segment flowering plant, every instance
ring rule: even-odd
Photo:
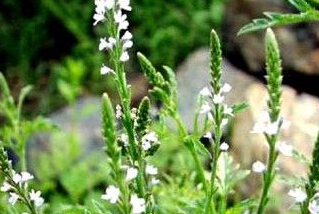
[[[276,168],[278,155],[294,156],[295,152],[292,146],[280,140],[280,131],[289,127],[289,123],[281,114],[282,92],[282,72],[279,48],[274,34],[271,29],[267,29],[265,42],[266,54],[266,79],[269,98],[265,109],[250,133],[263,135],[268,145],[268,156],[266,164],[258,161],[252,164],[252,171],[262,175],[262,185],[260,197],[236,200],[234,204],[229,203],[231,197],[235,195],[236,185],[248,175],[251,171],[241,169],[228,152],[231,148],[231,143],[223,139],[223,132],[234,116],[249,106],[243,102],[228,106],[225,101],[227,95],[233,88],[227,83],[222,82],[222,53],[219,38],[215,31],[211,31],[210,56],[210,85],[200,91],[196,100],[198,107],[194,114],[194,122],[191,130],[187,129],[178,110],[176,77],[171,68],[164,66],[162,71],[158,71],[142,53],[137,54],[138,61],[151,87],[147,96],[142,99],[137,108],[131,108],[131,86],[127,83],[125,67],[130,58],[129,50],[133,45],[133,36],[128,29],[127,13],[132,10],[129,0],[95,0],[94,26],[100,25],[106,28],[106,37],[101,38],[98,49],[109,56],[109,63],[101,65],[100,74],[114,80],[119,99],[115,109],[108,94],[104,93],[101,100],[102,112],[102,132],[109,171],[106,181],[104,193],[97,187],[94,195],[86,197],[86,202],[70,203],[57,209],[53,209],[54,199],[45,200],[40,191],[29,188],[29,182],[37,177],[28,172],[29,168],[26,159],[26,140],[35,130],[44,129],[50,130],[54,125],[43,119],[25,122],[21,118],[22,101],[31,87],[23,88],[17,107],[3,76],[0,74],[0,83],[2,94],[0,105],[2,113],[10,122],[0,131],[0,168],[3,179],[1,190],[9,203],[2,206],[6,213],[29,213],[33,214],[48,213],[64,213],[107,214],[111,213],[128,214],[193,213],[213,214],[266,213],[271,195],[271,188],[279,174]],[[302,214],[314,214],[319,212],[319,193],[317,189],[317,183],[319,179],[319,136],[313,154],[313,160],[309,167],[308,178],[287,193],[294,198]],[[155,167],[156,159],[161,159],[159,148],[172,141],[171,135],[176,137],[178,142],[187,152],[186,158],[195,166],[189,168],[186,175],[174,176]],[[11,150],[18,155],[18,164],[14,163],[7,153]],[[153,107],[154,102],[160,102],[161,106],[157,108]],[[176,124],[166,123],[169,119]],[[204,138],[208,143],[202,143]],[[168,203],[165,198],[171,199]],[[150,111],[156,111],[153,115]],[[206,167],[204,160],[208,163]]]

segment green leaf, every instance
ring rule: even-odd
[[[233,112],[235,114],[239,113],[239,112],[243,111],[247,108],[249,108],[249,104],[248,104],[244,102],[240,103],[237,103],[232,106]]]
[[[263,14],[267,17],[265,18],[261,18],[255,19],[250,23],[247,24],[239,30],[238,35],[242,35],[243,34],[248,33],[259,30],[266,29],[271,27],[275,27],[298,23],[303,22],[315,21],[319,21],[319,11],[315,10],[308,10],[308,11],[297,14],[286,14],[270,12],[266,12]]]
[[[297,9],[302,12],[303,12],[314,9],[314,8],[311,7],[311,5],[309,5],[306,1],[302,0],[289,0],[287,1]]]
[[[22,105],[26,96],[29,94],[32,89],[32,86],[28,85],[29,86],[25,86],[21,91],[19,96],[18,107],[18,114],[20,117]]]

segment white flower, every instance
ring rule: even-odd
[[[213,103],[216,104],[221,104],[224,100],[224,96],[221,95],[221,94],[217,94],[213,96]]]
[[[151,143],[148,141],[142,141],[142,148],[145,152],[146,151],[151,148]]]
[[[118,119],[120,119],[122,116],[123,115],[121,106],[120,105],[116,105],[116,113],[115,117]]]
[[[41,191],[38,191],[36,192],[32,189],[30,193],[29,192],[30,200],[34,202],[35,206],[37,207],[41,206],[44,202],[44,200],[41,196]]]
[[[146,173],[150,175],[156,175],[158,173],[158,169],[155,167],[151,165],[147,165],[146,168]]]
[[[207,138],[211,140],[212,138],[212,133],[211,132],[207,132],[203,137]]]
[[[295,188],[297,189],[290,190],[288,193],[288,195],[294,198],[297,203],[301,203],[302,202],[307,198],[307,194],[299,188]]]
[[[230,107],[229,107],[225,104],[223,109],[223,113],[230,116],[234,116],[233,111],[234,110]]]
[[[229,149],[229,145],[227,143],[223,142],[220,146],[220,150],[223,151],[227,151]]]
[[[260,114],[258,121],[254,124],[252,131],[251,132],[251,133],[260,134],[265,133],[269,135],[272,135],[277,134],[277,133],[279,129],[279,124],[276,120],[276,122],[271,122],[270,119],[268,112],[264,111]]]
[[[155,186],[155,185],[159,184],[160,180],[156,178],[153,177],[151,180],[151,184]]]
[[[221,127],[223,127],[227,125],[228,123],[228,119],[227,118],[223,118],[221,122]]]
[[[121,39],[125,41],[127,40],[131,40],[133,37],[133,36],[129,31],[125,31],[125,32]]]
[[[253,128],[250,133],[259,134],[264,133],[265,129],[265,124],[263,123],[258,122],[254,124]]]
[[[101,197],[101,199],[106,200],[113,204],[114,204],[119,200],[120,194],[120,190],[116,187],[113,185],[110,186],[106,189],[105,194],[104,193]]]
[[[123,142],[125,147],[128,147],[129,145],[128,135],[123,133],[120,135],[120,140]]]
[[[208,102],[204,102],[201,107],[200,110],[199,114],[200,113],[201,114],[205,114],[211,111],[211,108]]]
[[[130,167],[127,169],[126,176],[126,180],[128,181],[132,180],[136,178],[138,174],[138,170],[136,168]]]
[[[319,214],[319,193],[316,193],[311,199],[308,206],[308,210],[309,210],[311,214]]]
[[[205,87],[198,93],[202,96],[212,96],[210,89],[207,87]]]
[[[279,128],[278,123],[276,122],[272,123],[268,123],[266,127],[265,126],[265,130],[264,132],[269,135],[273,135],[277,133]]]
[[[121,9],[129,11],[133,10],[132,9],[130,5],[130,0],[119,0],[118,3]]]
[[[14,172],[13,177],[12,176],[13,181],[17,184],[20,184],[22,181],[22,176],[19,174]]]
[[[28,182],[26,181],[30,180],[34,178],[34,176],[27,172],[21,172],[21,182]]]
[[[8,200],[11,205],[14,205],[17,201],[19,199],[19,195],[15,194],[17,193],[10,192],[9,194],[10,196]]]
[[[293,149],[292,145],[290,145],[283,141],[284,142],[280,142],[277,146],[277,150],[285,156],[287,156],[291,157],[293,154]]]
[[[105,49],[112,49],[116,43],[116,39],[112,37],[109,37],[107,41],[106,38],[102,38],[100,39],[99,50],[101,51]]]
[[[0,189],[2,192],[6,192],[10,190],[12,187],[9,183],[5,182],[4,182]]]
[[[142,198],[138,198],[135,194],[131,196],[130,204],[132,205],[132,213],[135,214],[139,214],[143,212],[145,212],[146,207],[145,204],[145,199]]]
[[[141,142],[142,140],[142,148],[145,152],[146,151],[151,148],[152,144],[154,143],[158,143],[158,138],[155,132],[150,132],[146,134],[142,137]]]
[[[130,40],[128,40],[124,42],[123,45],[123,49],[127,49],[132,47],[133,46],[133,42]]]
[[[227,93],[231,91],[232,87],[227,83],[225,83],[221,88],[221,92]]]
[[[112,71],[112,69],[108,67],[103,64],[100,70],[100,74],[102,75],[106,75],[111,73],[114,74],[115,73],[113,69]]]
[[[266,166],[261,162],[259,161],[257,161],[253,163],[252,167],[252,171],[253,171],[257,173],[261,173],[265,171],[266,170]]]
[[[124,51],[120,57],[120,61],[125,62],[129,60],[129,56],[127,51]]]
[[[115,21],[119,26],[119,30],[126,30],[128,28],[129,24],[129,22],[125,19],[127,19],[127,15],[125,13],[123,16],[121,10],[117,11],[114,15],[114,19]]]

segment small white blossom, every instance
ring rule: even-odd
[[[120,61],[125,62],[129,60],[129,55],[127,51],[124,51],[120,57]]]
[[[27,172],[21,172],[21,182],[26,182],[34,178],[34,176]]]
[[[212,138],[212,133],[211,132],[207,132],[203,137],[208,138],[210,141]]]
[[[19,199],[19,195],[15,194],[17,193],[10,192],[9,194],[10,196],[8,200],[11,205],[14,205],[17,201]]]
[[[156,175],[158,173],[158,169],[155,167],[151,165],[147,165],[146,168],[146,173],[150,175]]]
[[[217,94],[213,96],[213,103],[216,104],[221,104],[224,100],[224,96],[221,95],[221,94]]]
[[[129,22],[125,19],[127,19],[127,15],[126,14],[122,15],[122,11],[121,10],[117,11],[114,15],[114,19],[115,21],[118,25],[119,30],[126,30],[128,28],[129,24]]]
[[[223,142],[220,146],[220,150],[223,151],[227,151],[229,149],[229,145],[225,142]]]
[[[123,115],[121,106],[120,105],[116,105],[116,113],[115,117],[118,119],[120,119],[122,116]]]
[[[204,87],[199,93],[200,95],[205,97],[206,96],[212,96],[210,89],[208,87]]]
[[[154,186],[158,184],[159,184],[160,180],[156,178],[153,177],[151,180],[151,184]]]
[[[305,199],[306,201],[307,195],[307,194],[299,188],[295,188],[297,189],[290,190],[288,193],[288,195],[294,198],[297,203],[302,203]]]
[[[133,46],[133,42],[130,40],[128,40],[124,42],[123,45],[123,49],[127,49],[132,47]]]
[[[20,184],[22,181],[22,176],[19,174],[14,172],[13,177],[12,176],[13,181],[17,184]]]
[[[99,46],[99,50],[102,51],[105,49],[112,49],[116,43],[116,39],[112,37],[109,37],[107,41],[106,38],[101,38],[100,41]]]
[[[132,214],[139,214],[145,212],[146,208],[145,203],[145,199],[143,198],[138,198],[135,194],[131,196],[131,198],[130,203],[132,207]]]
[[[111,73],[114,74],[115,73],[113,69],[112,71],[112,69],[108,67],[103,64],[100,70],[100,74],[102,75],[106,75]]]
[[[130,5],[130,0],[119,0],[118,3],[121,9],[129,11],[133,10],[132,9]]]
[[[276,122],[272,123],[268,123],[266,127],[264,132],[269,135],[273,135],[277,133],[279,128],[278,123]]]
[[[44,200],[41,196],[41,191],[38,191],[36,192],[32,189],[30,193],[29,192],[30,200],[34,202],[35,206],[37,207],[41,206],[44,202]]]
[[[277,150],[285,156],[287,156],[291,157],[293,154],[293,149],[292,145],[290,145],[283,141],[284,142],[280,142],[277,146]]]
[[[105,18],[104,14],[100,13],[95,13],[97,14],[94,14],[93,18],[95,21],[93,25],[95,25],[93,26],[97,25],[97,23],[102,21],[106,19]]]
[[[125,147],[128,147],[129,146],[129,142],[128,135],[123,133],[120,135],[120,139],[123,143]]]
[[[234,110],[230,107],[228,107],[225,103],[223,110],[224,114],[231,116],[234,116],[233,111]]]
[[[114,204],[119,200],[120,194],[120,190],[116,187],[113,185],[110,186],[106,189],[105,194],[104,193],[101,197],[101,199],[106,200],[113,204]]]
[[[227,118],[223,118],[221,122],[221,127],[223,127],[227,125],[228,123],[228,119]]]
[[[227,93],[231,91],[232,87],[227,83],[225,83],[221,88],[221,92]]]
[[[261,162],[259,161],[257,161],[253,163],[252,167],[252,171],[253,171],[257,173],[261,173],[265,171],[266,170],[266,166]]]
[[[133,37],[133,36],[129,31],[125,31],[125,32],[121,39],[125,41],[127,40],[131,40]]]
[[[4,182],[0,189],[2,192],[6,192],[10,190],[12,187],[8,182]]]
[[[309,210],[311,214],[319,214],[319,193],[316,193],[310,200],[308,207],[308,211]]]
[[[200,113],[201,114],[205,114],[211,111],[211,107],[208,102],[204,102],[201,106],[199,114]]]
[[[157,143],[158,143],[158,138],[155,132],[150,132],[146,134],[142,137],[141,142],[142,140],[142,148],[145,152],[146,151],[152,147],[152,144]]]
[[[132,180],[136,178],[138,174],[138,170],[137,169],[133,167],[129,167],[127,170],[126,175],[126,180],[128,181]]]

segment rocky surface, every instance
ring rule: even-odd
[[[260,82],[234,67],[229,62],[223,61],[223,70],[224,72],[223,81],[228,82],[233,88],[228,97],[227,102],[232,103],[240,101],[246,101],[250,106],[250,108],[236,116],[233,121],[231,140],[230,141],[231,147],[230,151],[243,168],[250,169],[253,162],[257,160],[266,161],[267,150],[267,146],[262,135],[249,134],[252,128],[254,123],[258,118],[260,111],[266,108],[267,92],[265,86]],[[291,125],[289,129],[283,132],[281,139],[293,145],[295,149],[310,157],[314,141],[318,130],[319,118],[319,99],[313,96],[306,94],[298,94],[292,87],[285,86],[283,90],[283,100],[282,113],[285,118],[291,121]],[[187,60],[182,64],[178,71],[178,80],[180,96],[179,98],[180,108],[183,118],[188,124],[191,131],[193,112],[195,108],[194,98],[202,88],[209,84],[209,54],[208,49],[201,49],[189,56]],[[290,157],[280,156],[278,166],[281,171],[288,175],[306,175],[306,169],[305,165],[299,163]],[[260,175],[252,173],[246,183],[240,187],[244,194],[250,195],[260,188]],[[282,192],[285,197],[287,192],[284,185],[277,185],[276,189]]]
[[[263,13],[267,11],[278,12],[288,12],[292,13],[297,12],[285,1],[263,0],[237,0],[235,1],[230,1],[226,8],[226,16],[224,36],[226,46],[226,54],[230,56],[233,60],[235,62],[244,67],[247,67],[250,72],[260,72],[263,70],[264,60],[264,46],[263,42],[264,32],[261,31],[240,36],[236,36],[239,29],[256,18],[264,18]],[[283,63],[286,70],[306,74],[319,74],[319,50],[318,41],[319,43],[318,23],[309,23],[277,28],[275,30],[280,46],[282,53]],[[236,61],[240,59],[244,61]]]

